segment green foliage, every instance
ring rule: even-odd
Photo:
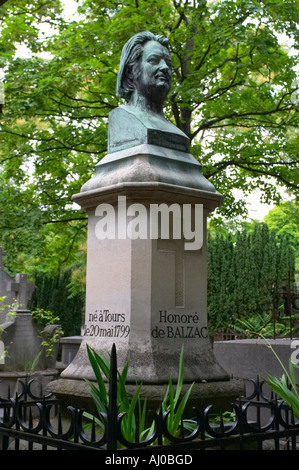
[[[40,39],[39,28],[40,24],[47,24],[58,25],[61,20],[62,9],[60,0],[48,0],[38,3],[34,0],[17,0],[7,1],[1,1],[0,14],[1,33],[0,44],[0,51],[2,60],[13,55],[18,44],[26,44],[27,47],[36,52],[43,49]]]
[[[105,155],[107,147],[107,119],[109,112],[119,104],[115,91],[116,77],[122,47],[132,34],[146,29],[166,36],[170,39],[173,64],[173,86],[166,105],[166,116],[187,134],[192,142],[192,153],[201,161],[205,175],[225,197],[223,207],[217,209],[216,216],[230,218],[245,214],[244,199],[237,201],[232,190],[237,187],[245,196],[257,188],[261,189],[263,201],[279,201],[281,187],[295,194],[298,184],[298,106],[294,98],[299,41],[298,26],[299,11],[298,2],[243,0],[180,2],[168,0],[129,0],[125,2],[77,0],[79,16],[67,20],[67,2],[64,10],[59,0],[37,3],[33,0],[7,1],[0,9],[0,66],[4,70],[5,102],[0,119],[0,164],[1,168],[0,195],[0,240],[7,252],[7,261],[11,270],[31,274],[38,269],[51,275],[75,262],[75,254],[86,235],[86,215],[71,203],[71,198],[91,176],[99,160]],[[42,34],[38,28],[47,25],[52,27],[51,33]],[[27,46],[28,57],[18,52],[18,45]],[[281,37],[289,39],[288,45]]]
[[[32,314],[33,321],[39,325],[42,329],[40,333],[42,340],[41,345],[45,353],[46,357],[51,357],[53,354],[55,345],[59,340],[59,339],[64,333],[62,329],[59,325],[60,321],[59,317],[54,315],[52,311],[46,311],[40,308],[37,308],[31,312]],[[54,331],[49,334],[45,328],[50,325],[57,325]],[[40,353],[36,358],[34,362],[33,367],[35,367],[38,362]]]
[[[285,401],[292,409],[295,417],[299,419],[299,395],[298,391],[295,377],[294,372],[294,368],[299,369],[299,366],[290,360],[289,363],[289,373],[269,342],[264,337],[267,345],[271,350],[275,356],[282,368],[284,373],[280,379],[276,377],[272,376],[268,374],[266,379],[264,379],[275,393]]]
[[[44,309],[38,308],[39,309],[35,309],[30,313],[32,313],[33,321],[39,324],[40,326],[45,327],[49,325],[59,324],[60,321],[59,317],[54,315],[53,312],[49,311],[45,311]]]
[[[81,331],[82,318],[84,303],[84,298],[81,292],[70,293],[71,271],[67,270],[54,277],[48,277],[38,274],[35,279],[36,286],[32,296],[31,304],[31,308],[34,311],[40,310],[46,313],[46,311],[54,312],[55,317],[60,318],[59,323],[61,326],[65,336],[69,336],[80,335]]]
[[[145,420],[145,411],[146,401],[142,407],[140,397],[141,385],[138,386],[135,393],[132,398],[128,396],[125,385],[128,369],[128,363],[120,374],[118,370],[117,395],[117,401],[120,405],[119,409],[119,413],[126,413],[125,417],[122,421],[122,432],[125,438],[129,441],[134,441],[136,430],[136,413],[138,413],[138,428],[141,434],[144,432]],[[103,424],[100,418],[101,413],[107,413],[108,399],[108,394],[106,388],[105,382],[102,376],[102,372],[109,382],[110,372],[110,363],[108,358],[101,352],[98,353],[87,345],[87,349],[89,360],[95,374],[97,386],[95,385],[89,380],[85,379],[89,385],[91,394],[99,415],[97,423],[103,430]],[[85,416],[89,417],[90,416],[87,412]]]
[[[179,368],[179,372],[177,386],[174,394],[172,380],[169,374],[169,380],[168,387],[166,391],[165,395],[162,401],[162,413],[168,412],[167,426],[169,433],[173,436],[178,437],[182,431],[181,426],[184,412],[191,392],[193,387],[193,384],[189,387],[186,393],[182,396],[181,396],[183,384],[183,345],[182,347],[180,357]],[[192,420],[188,420],[184,419],[183,422],[184,429],[186,429],[190,431],[194,429],[194,423]]]
[[[5,296],[1,296],[3,297],[0,297],[0,304],[1,302],[0,308],[0,312],[3,311],[4,311],[8,308],[11,309],[7,314],[7,318],[11,320],[14,316],[13,305],[7,305],[2,303],[4,302],[6,297]],[[8,356],[8,351],[6,350],[4,350],[0,356],[0,361],[6,357]],[[0,340],[1,342],[1,337],[4,330],[2,326],[0,324]]]
[[[290,360],[289,365],[289,374],[286,376],[290,379],[288,384],[285,373],[280,379],[276,377],[270,375],[269,374],[265,380],[277,395],[283,399],[292,409],[295,417],[299,418],[299,394],[298,392],[294,374],[294,368],[299,369],[299,365],[293,364]],[[289,383],[292,388],[290,391]]]
[[[282,301],[281,292],[283,284],[289,277],[294,275],[294,252],[287,237],[275,237],[275,233],[268,228],[266,224],[255,224],[254,229],[250,231],[243,230],[234,236],[230,233],[226,236],[218,233],[209,239],[208,246],[209,257],[208,264],[208,315],[210,332],[228,328],[232,324],[237,325],[240,321],[247,321],[255,317],[257,321],[269,315],[278,322],[279,309]]]
[[[282,321],[274,323],[272,314],[264,315],[260,314],[256,314],[246,319],[236,319],[236,323],[229,325],[233,330],[240,332],[246,335],[250,338],[256,337],[256,334],[262,334],[264,338],[272,338],[277,335],[282,336],[286,336],[291,332],[290,323],[288,324]],[[290,322],[290,318],[284,318],[284,320]]]
[[[133,442],[136,437],[137,423],[140,441],[141,440],[151,435],[154,429],[154,423],[149,427],[146,426],[146,400],[142,398],[142,384],[137,385],[133,398],[129,396],[126,389],[126,380],[129,364],[127,363],[122,372],[117,371],[118,376],[117,387],[117,402],[119,405],[119,413],[125,413],[122,423],[122,434],[127,441]],[[108,404],[108,394],[103,375],[109,383],[110,373],[110,360],[101,352],[97,353],[94,349],[87,345],[87,353],[96,378],[96,385],[87,379],[84,380],[89,384],[91,394],[99,416],[96,421],[100,429],[104,430],[104,424],[100,417],[101,413],[106,413]],[[162,402],[161,412],[168,412],[167,424],[170,435],[177,436],[180,431],[181,424],[184,411],[192,389],[192,384],[182,398],[181,396],[183,381],[183,347],[182,347],[179,364],[179,371],[177,387],[174,393],[171,377],[169,377],[169,383]],[[183,425],[185,429],[193,429],[195,424],[188,420],[184,420]],[[85,413],[86,418],[94,419],[92,415]]]
[[[14,319],[15,313],[15,307],[18,306],[17,302],[13,302],[15,303],[9,305],[7,304],[3,304],[6,298],[6,296],[2,296],[1,298],[0,296],[0,312],[2,311],[8,310],[6,314],[6,316],[7,320],[11,321]]]
[[[289,236],[293,247],[297,254],[299,250],[299,235],[298,231],[299,223],[299,204],[295,201],[287,201],[281,203],[277,206],[269,211],[265,218],[265,222],[268,226],[270,230],[275,230],[278,235],[285,235]]]
[[[296,265],[296,270],[297,278],[299,275],[299,208],[298,202],[294,201],[289,201],[283,202],[269,211],[269,213],[265,216],[264,221],[268,225],[269,229],[275,231],[276,236],[286,237],[287,236],[291,245],[294,249]]]

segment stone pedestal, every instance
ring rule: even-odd
[[[211,396],[211,388],[217,391],[218,395],[233,399],[242,393],[242,385],[230,380],[230,374],[221,367],[215,358],[210,343],[207,326],[207,284],[206,221],[208,214],[221,204],[222,197],[202,175],[200,165],[190,152],[167,148],[146,142],[131,148],[126,148],[109,154],[97,165],[96,173],[73,199],[88,213],[86,308],[84,334],[80,348],[72,363],[62,372],[60,380],[51,384],[51,391],[65,399],[68,394],[79,399],[85,396],[84,378],[95,379],[88,359],[86,345],[109,355],[113,342],[116,346],[119,370],[129,361],[128,384],[138,383],[145,383],[148,397],[159,387],[167,384],[170,374],[174,383],[177,377],[181,348],[184,347],[184,382],[188,384],[195,381],[201,396]],[[169,224],[160,218],[154,219],[157,210],[168,216]],[[179,237],[177,230],[179,226],[181,230]],[[188,218],[191,213],[191,226]],[[106,229],[107,237],[102,236]]]

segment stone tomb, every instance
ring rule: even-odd
[[[173,381],[177,378],[181,348],[184,347],[184,383],[196,382],[192,395],[202,399],[217,394],[217,398],[230,400],[243,393],[243,384],[230,379],[230,374],[219,365],[212,351],[207,326],[207,269],[206,218],[222,201],[222,197],[202,174],[200,163],[189,153],[190,139],[159,113],[149,112],[149,107],[124,105],[112,111],[109,116],[109,130],[108,153],[97,166],[95,174],[73,198],[88,214],[86,306],[84,333],[79,351],[73,361],[63,372],[60,380],[53,383],[50,389],[59,397],[85,398],[90,393],[84,384],[84,378],[95,379],[88,360],[86,344],[109,355],[114,342],[116,346],[119,370],[129,361],[128,384],[144,383],[144,394],[157,402],[162,398],[170,373]],[[168,223],[162,217],[163,210]]]

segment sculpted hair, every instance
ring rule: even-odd
[[[133,79],[133,74],[132,72],[142,55],[144,45],[147,41],[154,40],[158,42],[168,49],[169,47],[169,42],[167,38],[161,35],[155,35],[150,32],[142,32],[135,35],[124,45],[121,56],[119,69],[117,77],[116,93],[119,98],[124,98],[129,100],[134,90]]]

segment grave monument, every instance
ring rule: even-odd
[[[167,38],[146,32],[133,36],[123,47],[117,81],[117,95],[128,102],[109,113],[108,153],[96,167],[96,172],[73,198],[88,214],[86,305],[84,332],[80,348],[72,363],[64,370],[59,380],[51,384],[50,390],[60,397],[69,395],[82,397],[87,393],[84,378],[95,379],[88,360],[86,344],[109,355],[113,343],[116,344],[119,370],[129,361],[128,384],[143,383],[146,394],[159,400],[170,373],[174,382],[177,377],[181,348],[184,347],[184,383],[196,382],[192,393],[200,397],[214,395],[233,398],[243,393],[243,384],[230,379],[230,375],[218,363],[211,348],[207,326],[207,272],[206,221],[208,214],[221,204],[222,197],[202,174],[199,162],[191,155],[189,137],[164,117],[163,104],[170,90],[172,70]]]
[[[53,335],[58,325],[49,325],[43,329],[33,321],[31,312],[29,306],[33,292],[35,287],[34,283],[28,282],[27,274],[19,273],[13,278],[6,272],[2,263],[2,256],[5,256],[5,252],[0,246],[0,298],[4,297],[1,307],[0,316],[0,381],[7,377],[7,373],[11,376],[16,376],[15,372],[22,371],[32,365],[42,349],[41,329],[45,331],[49,338]],[[56,358],[49,358],[42,354],[38,364],[41,369],[53,368],[56,362]]]

